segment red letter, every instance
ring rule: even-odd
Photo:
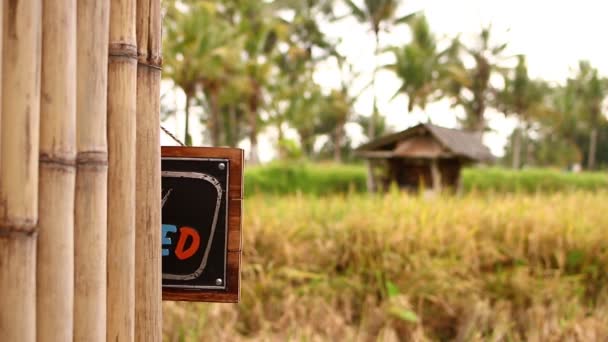
[[[194,255],[198,249],[200,244],[200,238],[198,232],[194,229],[190,227],[181,227],[179,240],[174,252],[176,256],[179,260],[187,259]],[[187,238],[192,236],[192,241],[188,249],[184,250]]]

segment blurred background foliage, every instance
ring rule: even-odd
[[[487,131],[487,109],[491,108],[517,120],[517,127],[511,134],[502,163],[513,168],[553,166],[564,168],[579,164],[590,170],[608,165],[608,124],[605,113],[605,99],[608,92],[608,81],[588,62],[582,60],[565,81],[556,83],[529,77],[525,55],[510,56],[505,53],[508,43],[495,39],[491,26],[482,28],[476,38],[464,43],[459,36],[441,37],[435,35],[423,13],[412,13],[403,17],[396,17],[399,1],[365,1],[361,4],[346,0],[205,1],[165,0],[164,35],[164,78],[186,95],[184,107],[163,103],[163,119],[181,115],[190,123],[190,116],[197,116],[205,130],[193,133],[187,123],[184,132],[176,132],[188,144],[192,143],[192,134],[202,134],[204,145],[235,146],[246,140],[250,145],[249,163],[258,163],[258,136],[268,128],[274,128],[277,159],[333,160],[337,162],[351,161],[352,142],[345,129],[345,125],[359,125],[368,139],[391,131],[377,107],[375,96],[371,117],[354,112],[354,103],[363,90],[375,86],[376,72],[371,76],[372,82],[362,89],[352,89],[361,75],[354,71],[351,62],[335,49],[341,39],[325,33],[321,24],[344,20],[345,16],[336,14],[336,7],[349,9],[346,17],[354,18],[376,36],[375,55],[390,53],[394,62],[374,68],[391,71],[402,83],[395,95],[405,94],[408,100],[403,116],[417,108],[424,111],[429,103],[444,99],[463,109],[466,114],[460,121],[460,127],[482,133]],[[315,81],[314,74],[320,62],[334,60],[341,70],[339,86],[334,89],[324,89]],[[398,26],[407,27],[411,34],[411,41],[401,46],[387,46],[380,38],[382,33]],[[287,130],[297,132],[289,141],[284,137]]]

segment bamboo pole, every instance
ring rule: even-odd
[[[40,122],[39,200],[39,222],[38,226],[36,295],[37,301],[37,341],[73,341],[73,331],[74,247],[73,243],[74,223],[74,210],[76,109],[76,4],[75,0],[45,0],[43,4],[42,25],[42,60]]]
[[[137,0],[137,37],[138,57],[137,80],[137,103],[136,204],[136,271],[135,286],[136,290],[135,305],[135,340],[143,342],[161,341],[162,333],[161,247],[160,225],[161,217],[160,134],[160,99],[161,33],[160,0]]]
[[[109,160],[108,175],[108,209],[107,292],[107,341],[133,341],[134,337],[135,221],[135,152],[137,55],[135,29],[136,9],[136,0],[112,0],[110,6],[110,18],[107,107],[108,117],[108,156]]]
[[[3,8],[2,43],[2,94],[0,148],[0,306],[0,340],[25,342],[34,341],[36,337],[36,293],[35,289],[36,229],[38,214],[38,166],[40,75],[41,1],[2,1],[0,4]]]
[[[106,340],[106,259],[107,237],[107,134],[106,130],[108,45],[109,33],[109,0],[78,0],[77,41],[77,166],[75,204],[75,237],[74,341],[102,342]]]

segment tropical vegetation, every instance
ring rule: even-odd
[[[460,119],[460,127],[477,132],[480,137],[488,130],[488,110],[493,110],[513,118],[517,123],[506,149],[504,163],[515,168],[549,166],[567,167],[578,163],[592,170],[608,165],[608,125],[604,101],[608,92],[608,80],[589,62],[581,61],[564,82],[550,82],[529,77],[525,55],[512,56],[508,54],[508,42],[498,39],[491,25],[482,28],[477,36],[438,37],[422,13],[402,13],[401,2],[393,0],[337,0],[209,1],[170,0],[165,2],[164,63],[163,78],[186,97],[184,108],[164,104],[164,118],[179,115],[185,116],[185,132],[176,134],[188,144],[192,143],[192,134],[203,134],[204,145],[235,146],[245,141],[250,145],[249,163],[258,162],[258,137],[263,131],[274,138],[277,159],[296,159],[349,161],[354,147],[345,128],[359,125],[369,140],[390,130],[378,108],[376,82],[378,70],[390,71],[401,83],[395,94],[407,97],[406,115],[416,109],[426,112],[427,104],[445,99],[465,114]],[[375,64],[367,86],[355,88],[369,79],[359,71],[353,70],[351,61],[339,52],[340,37],[330,35],[329,24],[353,18],[373,35]],[[319,83],[315,74],[327,63],[339,66],[341,79],[331,90]],[[403,45],[387,46],[382,37],[398,26],[408,29],[411,39]],[[354,105],[362,91],[372,91],[373,105],[370,117],[355,112]],[[191,132],[189,123],[200,119],[204,132]],[[378,63],[380,54],[394,61],[383,66]]]

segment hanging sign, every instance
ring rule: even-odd
[[[243,169],[243,150],[233,148],[179,147],[162,147],[161,169],[162,173],[162,282],[163,300],[176,300],[210,302],[239,302],[240,288],[241,228]]]

